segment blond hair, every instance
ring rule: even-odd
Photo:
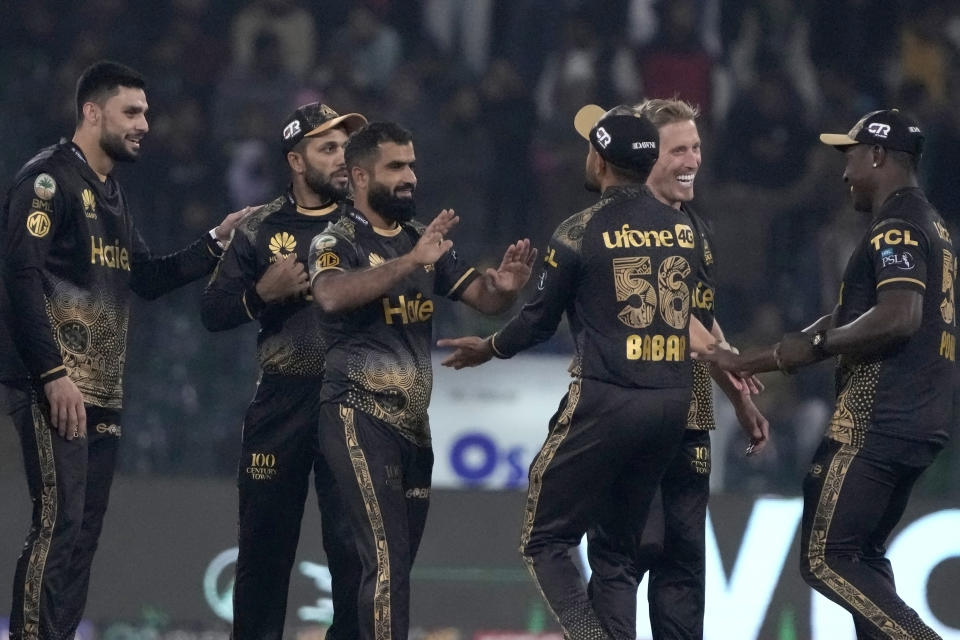
[[[646,100],[635,107],[638,111],[653,123],[658,129],[666,125],[682,121],[695,120],[699,115],[699,108],[681,99],[675,97],[670,99],[655,98]]]

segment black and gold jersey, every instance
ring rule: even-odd
[[[87,404],[109,408],[122,407],[122,376],[126,350],[129,292],[151,299],[211,272],[221,251],[208,234],[177,253],[154,258],[134,226],[122,189],[111,176],[102,182],[74,143],[65,141],[41,151],[18,172],[2,208],[2,248],[3,272],[2,313],[7,330],[0,351],[0,379],[9,382],[30,379],[42,383],[67,374],[76,383]]]
[[[258,363],[263,373],[304,376],[318,376],[323,374],[325,348],[320,325],[321,310],[308,294],[302,298],[267,304],[257,294],[255,286],[270,265],[292,254],[307,268],[311,240],[339,218],[343,205],[333,204],[318,208],[306,208],[298,205],[289,192],[250,214],[238,228],[228,248],[203,293],[201,304],[201,314],[205,326],[212,331],[226,330],[256,319],[260,324],[257,342]]]
[[[836,322],[839,327],[854,320],[876,305],[878,291],[895,288],[909,289],[924,294],[921,327],[906,341],[892,346],[880,355],[863,360],[840,357],[837,371],[838,399],[828,429],[828,437],[859,446],[867,432],[908,440],[935,443],[945,443],[952,414],[952,389],[956,355],[955,286],[957,259],[946,225],[919,188],[904,188],[892,194],[877,213],[868,231],[851,257],[844,273]]]
[[[614,187],[606,189],[597,204],[565,220],[553,234],[544,259],[544,266],[534,298],[522,311],[492,338],[492,348],[498,357],[509,357],[552,336],[562,316],[566,312],[575,345],[573,375],[631,388],[690,388],[692,379],[688,340],[688,329],[692,294],[695,289],[699,239],[686,212],[660,203],[644,188]]]
[[[430,433],[427,413],[432,387],[432,370],[430,354],[432,339],[433,295],[440,295],[456,300],[479,274],[471,267],[464,266],[451,250],[433,265],[428,265],[405,278],[378,299],[349,312],[323,314],[323,329],[327,343],[325,380],[321,394],[324,401],[340,403],[369,414],[394,426],[406,438],[421,446],[430,445]],[[408,253],[418,241],[424,227],[416,222],[402,224],[390,232],[375,228],[357,210],[349,210],[339,221],[313,240],[310,253],[311,283],[318,274],[332,270],[375,269],[384,262]]]
[[[710,226],[706,221],[686,205],[682,206],[690,217],[695,232],[700,240],[698,251],[697,280],[696,285],[691,295],[691,312],[704,326],[709,331],[713,328],[715,317],[715,265],[710,234]],[[709,372],[709,365],[702,361],[692,361],[693,378],[691,404],[688,416],[687,428],[697,430],[712,430],[716,427],[713,403],[713,382]]]

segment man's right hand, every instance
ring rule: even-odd
[[[86,415],[82,395],[75,383],[67,375],[44,384],[43,389],[50,407],[50,419],[52,424],[57,430],[60,436],[69,440],[86,437],[87,430],[86,423]]]
[[[443,209],[425,229],[421,237],[410,253],[411,258],[419,265],[426,265],[433,264],[452,248],[453,242],[443,237],[458,224],[459,218],[452,209]]]
[[[303,264],[298,261],[295,254],[288,254],[270,265],[256,284],[256,293],[263,301],[268,303],[303,295],[309,290],[309,278]]]

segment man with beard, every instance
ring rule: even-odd
[[[801,332],[785,334],[777,344],[739,354],[717,347],[699,355],[725,369],[745,374],[779,369],[784,372],[837,356],[837,397],[835,410],[803,484],[804,502],[800,547],[801,574],[808,584],[852,614],[858,639],[877,638],[932,639],[940,638],[896,593],[892,567],[885,555],[887,538],[902,516],[914,483],[946,443],[953,418],[956,350],[955,286],[957,260],[947,227],[918,186],[917,173],[924,137],[917,123],[895,109],[869,112],[846,134],[821,134],[821,141],[845,152],[844,181],[849,184],[855,210],[871,215],[868,230],[847,263],[837,307]]]
[[[73,638],[86,602],[91,565],[106,508],[122,431],[122,385],[130,292],[151,300],[210,272],[245,211],[229,215],[218,227],[175,254],[154,258],[133,224],[124,193],[111,174],[116,163],[136,160],[148,128],[144,79],[133,69],[103,60],[86,69],[78,80],[76,94],[77,124],[73,138],[42,150],[19,171],[2,207],[2,314],[5,325],[0,352],[0,377],[8,394],[10,414],[19,434],[33,507],[32,524],[19,558],[14,581],[10,637],[19,640]]]
[[[367,123],[363,116],[353,113],[342,116],[326,105],[315,103],[300,106],[284,123],[281,142],[290,171],[291,185],[281,197],[251,213],[238,230],[202,297],[202,319],[209,331],[227,330],[255,319],[260,323],[257,354],[261,372],[256,393],[244,417],[238,473],[239,500],[238,553],[234,591],[233,639],[282,639],[291,568],[294,562],[311,468],[321,513],[323,543],[335,587],[333,591],[334,620],[326,636],[332,640],[357,637],[356,603],[360,565],[348,520],[344,517],[329,468],[320,454],[317,433],[320,391],[324,369],[324,344],[319,328],[320,308],[311,302],[306,267],[311,239],[340,217],[349,188],[343,149],[349,135]]]
[[[327,341],[326,366],[319,436],[354,531],[363,568],[359,596],[360,638],[367,640],[408,637],[410,572],[422,535],[429,503],[433,457],[427,412],[432,386],[430,350],[434,304],[430,295],[443,295],[491,315],[507,309],[529,277],[536,253],[526,239],[509,246],[499,267],[481,274],[462,264],[445,235],[459,222],[452,210],[444,210],[426,227],[413,221],[416,183],[414,147],[410,133],[395,123],[377,122],[352,135],[345,152],[356,204],[335,224],[314,239],[310,251],[311,286],[314,297],[324,310],[323,329]]]

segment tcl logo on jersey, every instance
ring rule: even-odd
[[[431,299],[422,299],[422,294],[418,293],[414,299],[409,300],[403,295],[399,296],[395,305],[388,296],[382,299],[385,323],[392,326],[397,319],[403,325],[420,322],[424,322],[430,319],[434,310],[434,305]]]
[[[629,224],[625,224],[618,230],[613,231],[613,235],[609,232],[603,232],[604,246],[609,249],[625,248],[660,247],[671,247],[678,246],[684,248],[694,248],[694,233],[688,225],[682,224],[676,224],[673,233],[669,229],[651,230],[641,230],[631,229]]]
[[[105,267],[130,271],[129,255],[127,249],[119,244],[119,240],[115,240],[113,244],[108,244],[104,242],[103,238],[91,236],[91,264],[98,264]]]
[[[880,250],[881,243],[888,245],[896,245],[900,244],[918,246],[918,242],[911,238],[911,232],[909,229],[905,230],[891,229],[872,237],[870,241],[875,250]]]

